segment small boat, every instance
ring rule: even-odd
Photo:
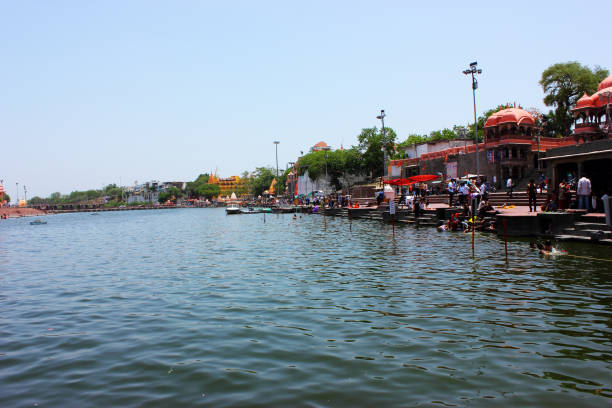
[[[249,207],[245,209],[241,209],[241,213],[244,214],[255,214],[263,212],[259,209],[256,209],[252,207]]]
[[[226,207],[226,213],[227,215],[234,214],[241,214],[241,210],[240,207],[234,204],[233,204],[228,207]]]
[[[33,221],[30,221],[30,225],[42,225],[47,224],[47,222],[39,219],[37,219]]]

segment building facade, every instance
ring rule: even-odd
[[[478,144],[478,159],[480,176],[500,188],[510,176],[516,182],[533,177],[536,178],[539,172],[544,170],[545,164],[539,160],[543,157],[546,150],[551,148],[575,144],[574,137],[562,138],[541,137],[540,130],[536,125],[536,117],[519,107],[508,107],[490,115],[484,126],[484,141]],[[389,164],[389,173],[394,177],[407,177],[418,174],[428,174],[441,175],[446,179],[459,178],[476,174],[476,144],[459,141],[454,142],[460,142],[448,148],[420,154],[416,157],[402,160],[392,160]],[[419,153],[419,145],[414,149]]]
[[[604,139],[609,139],[612,135],[612,127],[610,107],[612,100],[612,75],[605,79],[599,84],[597,92],[590,96],[585,93],[577,102],[576,106],[572,110],[574,117],[574,135],[577,142],[585,142]]]

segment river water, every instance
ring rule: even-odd
[[[47,225],[30,226],[28,218],[0,222],[0,399],[2,407],[281,406],[325,407],[382,406],[536,407],[549,406],[599,407],[612,405],[612,263],[597,259],[612,257],[610,248],[564,244],[569,255],[548,258],[531,251],[525,241],[511,241],[509,263],[505,264],[503,243],[489,236],[476,236],[476,260],[471,259],[471,236],[458,233],[439,233],[430,228],[396,227],[393,237],[390,225],[372,221],[305,215],[294,221],[290,215],[227,215],[221,209],[177,209],[46,216]]]

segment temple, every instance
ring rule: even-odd
[[[488,118],[484,126],[484,141],[478,144],[478,156],[480,177],[489,181],[499,189],[510,176],[518,184],[532,178],[536,179],[543,173],[555,187],[562,179],[578,177],[587,174],[592,180],[594,191],[612,191],[612,180],[609,176],[612,165],[612,119],[610,109],[612,98],[612,75],[602,81],[593,95],[583,94],[572,110],[574,121],[573,135],[558,138],[544,137],[535,116],[519,106],[506,106]],[[406,151],[407,159],[390,161],[387,173],[390,177],[405,177],[417,174],[441,174],[447,179],[473,175],[476,165],[476,145],[466,143],[462,148],[459,144],[445,146],[441,149],[429,146],[435,141],[409,147],[411,152]]]
[[[576,106],[572,110],[574,117],[575,124],[574,135],[577,142],[582,141],[584,142],[610,138],[612,137],[612,128],[610,120],[610,113],[609,108],[612,97],[612,75],[605,79],[599,84],[597,92],[590,96],[585,93],[577,102]]]
[[[502,181],[510,177],[517,181],[532,177],[536,178],[538,172],[542,171],[539,161],[548,149],[575,144],[574,137],[554,138],[541,136],[534,115],[520,107],[507,106],[487,118],[484,127],[484,141],[478,145],[480,176],[495,184],[498,188],[502,186]],[[396,177],[400,175],[405,177],[417,174],[442,174],[446,178],[460,178],[465,176],[474,175],[476,155],[476,145],[471,143],[463,146],[457,145],[444,149],[420,154],[415,157],[402,160],[391,160],[388,173]],[[410,148],[418,151],[424,151],[417,146]]]

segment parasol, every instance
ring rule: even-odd
[[[405,180],[407,180],[414,183],[419,182],[425,182],[432,181],[440,177],[439,175],[429,175],[423,174],[425,175],[418,175],[409,177]]]

